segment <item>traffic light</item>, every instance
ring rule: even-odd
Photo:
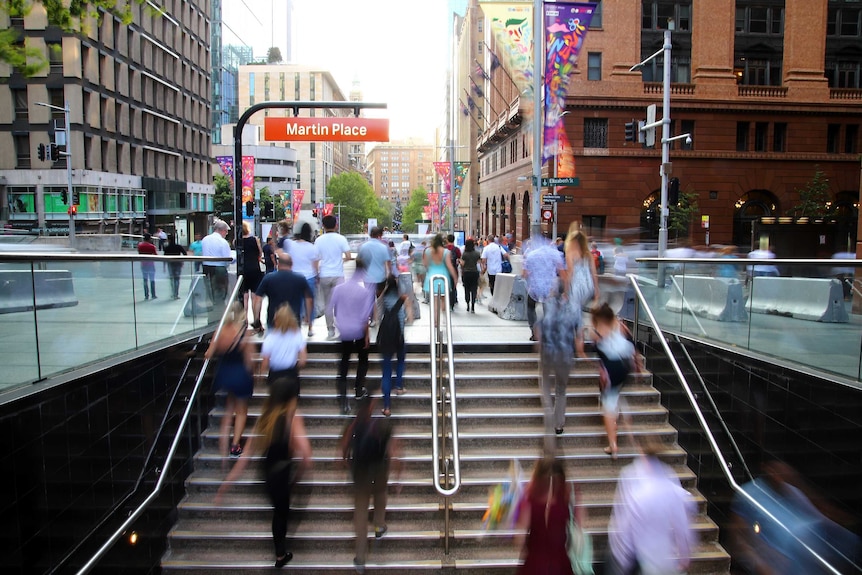
[[[57,144],[51,143],[48,148],[48,159],[53,161],[57,161],[60,159],[60,155]]]
[[[636,120],[632,120],[632,121],[625,124],[625,142],[632,142],[637,141],[638,131],[638,123]]]
[[[254,215],[254,202],[252,201],[247,201],[245,204],[245,208],[246,216],[250,217]]]
[[[72,205],[76,206],[80,204],[79,197],[80,199],[80,193],[77,189],[73,189],[72,194],[71,201],[72,199]]]
[[[263,216],[265,219],[272,220],[274,219],[274,206],[273,202],[268,201],[264,203],[263,208],[264,211]]]
[[[39,144],[37,148],[37,156],[40,161],[45,161],[46,159],[46,146],[43,144]]]
[[[66,189],[61,190],[61,197],[62,201],[64,204],[68,204],[68,193]]]
[[[318,211],[317,209],[313,209],[312,212],[313,217],[316,218],[318,217]]]
[[[680,183],[678,178],[673,178],[669,180],[668,191],[668,202],[669,206],[676,206],[679,202],[679,195]]]

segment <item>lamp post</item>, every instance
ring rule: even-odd
[[[75,241],[75,223],[73,206],[74,206],[72,179],[71,155],[70,118],[70,108],[67,100],[63,107],[41,102],[35,102],[35,105],[46,107],[54,110],[63,111],[65,126],[64,130],[65,136],[65,151],[58,152],[66,158],[67,184],[67,191],[70,207],[68,211],[69,219],[69,235],[70,247],[74,247]],[[55,143],[60,144],[56,139],[55,133]]]
[[[531,237],[541,237],[541,200],[542,138],[542,123],[540,119],[542,112],[542,96],[541,85],[543,73],[543,4],[542,0],[534,0],[533,5],[533,129],[532,172],[533,182],[531,205],[531,220],[530,233]]]

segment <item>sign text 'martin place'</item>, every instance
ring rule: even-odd
[[[361,118],[288,118],[266,117],[264,121],[264,139],[268,141],[366,141],[389,142],[389,119]]]

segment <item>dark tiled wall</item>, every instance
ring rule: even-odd
[[[170,399],[178,384],[184,357],[177,357],[176,350],[164,350],[156,354],[115,366],[108,370],[0,406],[0,432],[5,446],[0,455],[0,489],[4,496],[0,501],[0,524],[5,534],[0,539],[3,573],[42,573],[58,561],[116,505],[132,491]],[[142,531],[150,532],[160,524],[182,495],[182,482],[187,472],[181,462],[171,470],[171,478],[155,510],[142,519]],[[141,565],[141,574],[158,565],[163,538],[153,547],[156,537],[147,537],[134,550],[120,542],[118,550],[125,564]],[[144,489],[149,493],[156,477],[151,468],[163,462],[168,443],[163,439],[145,477]],[[172,437],[185,403],[180,401],[165,426]],[[112,532],[119,523],[110,520],[103,532]],[[189,456],[191,446],[185,446],[181,455]],[[104,542],[106,536],[99,535],[97,546]]]

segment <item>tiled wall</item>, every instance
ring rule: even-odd
[[[163,351],[0,406],[0,432],[5,446],[0,455],[1,480],[0,521],[5,535],[0,539],[3,573],[42,573],[55,564],[116,505],[131,492],[178,381],[184,359],[171,351]],[[125,565],[141,566],[136,572],[145,573],[158,564],[165,538],[147,537],[133,548],[122,541],[115,547]],[[182,482],[188,470],[178,463],[171,471],[172,477],[161,498],[163,502],[178,501],[184,493]],[[172,437],[185,402],[180,401],[167,422],[168,440]],[[163,461],[168,443],[161,439],[152,466]],[[165,519],[157,513],[146,516],[151,525],[142,531],[150,532]],[[151,470],[146,476],[145,493],[149,493],[156,478]],[[113,531],[119,523],[111,522],[107,531]],[[167,510],[161,509],[162,516],[173,506],[167,502]],[[124,520],[128,515],[122,511],[118,516]],[[96,537],[100,546],[106,537]],[[183,456],[190,456],[186,446]]]

